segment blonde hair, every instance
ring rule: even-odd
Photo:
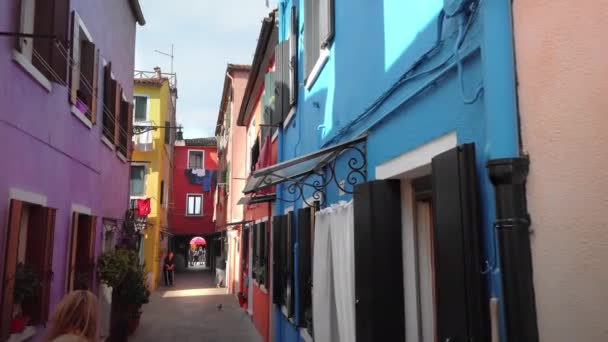
[[[59,303],[51,319],[52,325],[47,339],[51,341],[63,335],[69,334],[79,336],[90,341],[97,341],[98,304],[96,296],[91,292],[84,290],[76,290],[66,295]]]

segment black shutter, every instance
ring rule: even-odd
[[[280,304],[282,296],[282,284],[281,279],[282,275],[281,268],[281,237],[283,217],[280,216],[273,217],[272,225],[273,239],[272,243],[273,249],[273,285],[273,304]]]
[[[275,53],[275,58],[276,62],[275,69],[275,109],[272,118],[272,124],[274,125],[282,123],[287,116],[290,108],[289,101],[290,95],[289,91],[290,83],[289,52],[290,43],[287,39],[276,46]]]
[[[299,308],[300,326],[305,326],[306,309],[311,308],[312,300],[311,296],[312,284],[311,250],[311,233],[312,219],[311,220],[312,210],[309,206],[308,208],[303,208],[298,211],[298,248],[299,278],[299,293],[300,303]]]
[[[165,140],[165,144],[171,144],[171,130],[170,125],[171,127],[171,122],[167,121],[165,121]]]
[[[160,204],[163,205],[164,203],[164,180],[161,180],[160,187]]]
[[[293,317],[295,308],[295,293],[294,260],[293,256],[294,246],[294,221],[293,212],[289,212],[286,216],[286,227],[285,231],[286,235],[286,253],[285,257],[286,265],[285,294],[285,304],[287,308],[288,317]]]
[[[319,4],[318,0],[305,1],[304,22],[304,35],[305,45],[304,49],[305,77],[306,79],[311,72],[319,56],[319,50],[320,46],[319,39]]]
[[[296,6],[292,6],[291,15],[291,29],[289,41],[290,41],[289,54],[289,75],[290,79],[289,90],[289,103],[290,107],[295,105],[297,103],[298,91],[298,29],[299,31],[298,22],[297,11]]]
[[[52,39],[42,38],[33,38],[33,46],[32,63],[48,80],[56,82],[56,77],[54,77],[52,68],[48,68],[52,63],[53,45],[54,43]],[[34,19],[34,34],[45,35],[53,34],[53,16],[48,14],[54,12],[54,8],[53,1],[48,0],[46,1],[36,1]]]
[[[435,273],[436,291],[437,337],[439,341],[449,340],[456,341],[487,341],[487,315],[485,311],[480,252],[480,230],[474,144],[466,144],[436,156],[432,161],[434,227]]]
[[[365,183],[356,186],[354,196],[354,213],[355,279],[356,309],[356,332],[357,342],[391,341],[400,342],[405,342],[405,331],[402,248],[402,239],[400,181],[396,180],[385,180]]]
[[[257,270],[258,256],[257,256],[259,249],[258,244],[259,240],[258,235],[258,224],[254,224],[252,228],[253,234],[252,249],[253,247],[252,254],[252,275],[254,279],[257,279],[256,268]]]
[[[260,225],[260,257],[261,261],[260,264],[264,271],[259,280],[260,284],[266,285],[267,283],[268,268],[267,261],[267,223],[263,221]]]
[[[53,10],[53,32],[61,43],[66,51],[65,53],[69,53],[69,48],[67,45],[69,35],[70,19],[70,0],[54,0],[53,3],[54,7]],[[61,50],[56,47],[53,47],[52,52],[52,67],[56,75],[58,75],[60,83],[67,83],[68,63]],[[36,7],[40,3],[48,1],[36,1]],[[48,11],[42,15],[48,16]]]
[[[320,44],[319,48],[323,48],[329,46],[334,36],[334,0],[319,0],[319,40]]]

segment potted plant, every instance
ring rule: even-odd
[[[134,250],[120,248],[113,251],[107,252],[99,257],[97,270],[100,281],[112,288],[112,298],[110,339],[113,341],[126,341],[130,331],[135,322],[139,319],[141,306],[148,301],[150,293],[146,284],[144,271],[139,267],[137,255]]]
[[[23,331],[28,324],[30,319],[22,313],[22,305],[25,301],[35,296],[38,289],[41,285],[38,276],[31,268],[20,262],[17,264],[15,274],[15,285],[13,295],[13,319],[11,323],[11,333],[18,333]]]

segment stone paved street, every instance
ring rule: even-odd
[[[172,288],[161,287],[152,294],[150,303],[144,306],[140,326],[130,341],[146,342],[151,341],[196,342],[262,342],[249,317],[239,306],[235,297],[227,294],[226,289],[217,289],[213,284],[213,278],[210,271],[195,270],[176,274],[176,286]],[[221,303],[222,309],[217,308]]]

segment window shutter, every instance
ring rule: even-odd
[[[282,285],[281,278],[282,280],[281,263],[281,236],[283,228],[282,226],[283,220],[283,216],[274,216],[272,223],[272,231],[273,237],[272,241],[273,251],[273,285],[273,304],[281,304],[282,292]]]
[[[165,140],[165,144],[171,144],[171,127],[170,129],[171,124],[169,121],[165,121],[165,137],[164,135]]]
[[[267,222],[262,222],[260,225],[260,230],[261,243],[260,241],[261,249],[261,266],[262,264],[265,271],[261,280],[260,283],[265,285],[268,284],[268,266],[267,257],[268,253],[267,252]]]
[[[475,161],[475,144],[466,144],[436,156],[432,161],[433,198],[434,214],[436,303],[438,340],[486,341],[490,338],[486,335],[487,317],[485,311],[480,252],[480,235],[479,210]]]
[[[0,310],[0,340],[5,341],[9,338],[13,307],[13,297],[15,281],[15,274],[17,261],[17,257],[21,224],[21,217],[24,203],[16,200],[10,200],[8,228],[5,245],[6,246],[4,262],[4,269],[2,294]]]
[[[272,118],[272,124],[275,125],[282,123],[287,113],[284,113],[284,108],[289,105],[283,102],[287,94],[288,97],[288,76],[285,72],[288,61],[284,53],[286,45],[288,48],[288,41],[285,41],[278,44],[275,49],[275,78],[274,101],[274,112]]]
[[[291,15],[291,19],[290,36],[289,40],[290,44],[289,49],[289,76],[290,80],[289,87],[289,105],[292,106],[296,105],[297,101],[298,93],[298,38],[298,22],[297,11],[296,6],[292,6]]]
[[[118,146],[120,143],[120,125],[121,123],[120,118],[121,114],[122,92],[122,88],[120,84],[116,81],[112,79],[114,100],[113,104],[114,112],[113,111],[114,117],[114,143]]]
[[[133,125],[133,104],[132,102],[128,104],[128,109],[127,116],[128,114],[127,123],[127,157],[130,161],[132,154],[132,147]]]
[[[78,233],[79,217],[79,213],[73,211],[72,216],[72,223],[71,228],[69,253],[68,268],[67,273],[68,275],[66,287],[66,293],[72,291],[74,286],[76,267],[76,253],[78,241]]]
[[[88,249],[87,260],[86,271],[88,290],[94,292],[96,287],[94,287],[95,267],[96,238],[97,218],[96,216],[89,216],[90,224],[88,231]]]
[[[298,251],[299,273],[299,293],[300,303],[299,308],[300,326],[305,326],[305,318],[306,310],[311,307],[312,299],[311,297],[312,283],[311,250],[311,245],[312,209],[308,206],[307,208],[303,208],[298,211]]]
[[[256,270],[258,262],[258,254],[259,248],[258,244],[259,240],[258,233],[259,233],[258,228],[258,224],[254,224],[252,228],[253,234],[252,248],[253,248],[252,254],[253,258],[252,263],[252,274],[254,279],[257,279],[257,274]]]
[[[355,283],[356,307],[356,342],[395,341],[405,341],[404,320],[403,266],[400,181],[396,180],[380,180],[361,184],[356,186],[353,200],[354,213]]]
[[[52,2],[54,6],[53,25],[53,32],[60,42],[61,46],[60,48],[54,46],[52,50],[52,67],[55,73],[59,78],[59,83],[67,83],[68,66],[68,62],[63,54],[68,54],[68,47],[65,45],[69,38],[70,18],[70,0],[54,0]],[[42,2],[48,2],[46,1],[37,1],[36,6]],[[48,16],[49,12],[45,12],[44,16]]]
[[[112,110],[113,108],[111,104],[113,96],[112,93],[111,63],[111,62],[109,62],[104,68],[103,97],[102,120],[103,130],[103,134],[108,140],[113,141],[112,137],[113,135],[113,127],[112,123],[113,117]]]
[[[263,107],[262,118],[262,124],[272,124],[273,120],[274,106],[274,98],[275,72],[268,72],[265,76],[265,85],[264,94],[262,98]],[[277,128],[264,126],[260,128],[262,132],[262,137],[266,137],[273,134],[276,129]]]
[[[334,36],[334,0],[319,0],[319,38],[320,46],[317,48],[324,48],[329,46]]]
[[[318,14],[318,8],[319,4],[318,1],[313,0],[305,1],[304,22],[304,32],[305,50],[304,48],[305,79],[310,74],[318,57],[320,44],[319,45]]]
[[[293,212],[289,212],[287,215],[287,220],[285,232],[286,234],[286,252],[285,259],[286,263],[285,296],[285,303],[288,313],[288,317],[293,317],[295,309],[295,288],[294,265],[294,260],[293,256],[294,248],[294,240],[295,236],[294,231],[294,221]]]
[[[49,308],[50,290],[52,278],[52,264],[54,233],[54,226],[55,210],[38,206],[30,206],[26,252],[26,264],[30,266],[35,271],[39,278],[41,285],[37,290],[33,298],[25,303],[24,307],[31,316],[32,322],[38,324],[44,324],[48,320],[49,312]]]
[[[81,52],[82,59],[80,62],[80,69],[83,85],[84,87],[77,86],[83,90],[81,95],[85,97],[86,103],[89,107],[90,113],[83,113],[90,118],[94,124],[96,119],[97,99],[97,95],[98,87],[97,83],[98,65],[98,56],[99,52],[93,43],[87,41],[83,41],[81,47],[82,51]]]
[[[69,85],[70,91],[70,103],[74,105],[77,103],[77,92],[79,88],[80,78],[80,51],[81,47],[80,40],[80,28],[78,22],[79,18],[76,12],[72,12],[72,18],[71,22],[72,28],[72,35],[70,57],[71,55],[70,72],[70,81]]]
[[[129,103],[123,99],[121,95],[120,102],[120,114],[119,121],[120,127],[119,134],[119,150],[125,157],[127,156],[128,136],[128,130],[129,122],[128,124],[129,112]]]
[[[290,47],[291,43],[289,39],[281,43],[282,51],[282,64],[281,62],[282,70],[282,97],[281,101],[282,109],[282,115],[281,120],[282,122],[286,119],[291,107],[290,104],[290,91],[291,86],[290,75]]]
[[[44,38],[32,38],[33,43],[32,64],[48,79],[52,81],[56,81],[56,77],[54,77],[52,67],[49,67],[52,65],[53,47],[54,43],[52,39]],[[48,13],[53,13],[53,1],[36,1],[35,5],[34,24],[34,34],[46,35],[53,34],[53,25],[54,17]]]

